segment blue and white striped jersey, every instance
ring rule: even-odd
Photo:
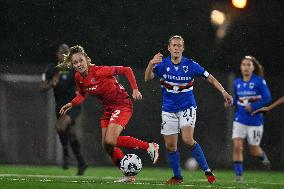
[[[236,107],[235,115],[234,117],[234,121],[250,126],[261,126],[263,123],[263,114],[260,113],[255,115],[251,115],[251,113],[245,110],[245,106],[249,104],[252,108],[252,111],[256,110],[264,106],[271,101],[271,97],[270,92],[266,84],[265,80],[255,74],[254,73],[249,81],[245,81],[244,82],[242,78],[237,78],[234,83],[234,103]]]
[[[159,77],[160,79],[162,90],[163,99],[162,110],[166,112],[178,112],[186,109],[190,107],[196,107],[196,104],[193,93],[193,86],[194,78],[201,76],[206,78],[210,75],[204,68],[197,63],[191,59],[189,59],[182,57],[180,64],[173,64],[170,56],[163,59],[161,63],[155,65],[153,70],[155,77]]]

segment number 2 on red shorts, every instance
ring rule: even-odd
[[[113,119],[118,118],[118,114],[120,114],[120,110],[115,110],[112,114],[110,121],[115,120]]]

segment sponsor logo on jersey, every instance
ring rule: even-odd
[[[242,96],[256,95],[256,91],[237,91],[237,95]]]
[[[168,79],[180,81],[189,81],[193,78],[187,76],[183,77],[184,76],[177,76],[168,74],[164,74],[163,77],[165,80]]]
[[[167,67],[167,72],[169,72],[170,71],[170,67]]]
[[[92,91],[97,89],[97,85],[93,85],[93,86],[86,88],[86,91]]]

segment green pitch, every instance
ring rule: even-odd
[[[113,183],[113,181],[121,177],[120,171],[115,168],[109,167],[92,167],[87,170],[84,176],[73,176],[77,173],[75,168],[71,168],[68,170],[63,170],[59,167],[47,166],[20,166],[0,165],[0,189],[70,189],[125,189],[123,188],[132,189],[136,189],[140,188],[144,189],[149,188],[153,189],[172,188],[170,189],[179,188],[189,188],[196,189],[200,188],[233,189],[284,189],[284,172],[268,172],[246,171],[244,175],[245,179],[243,183],[238,183],[234,182],[234,176],[232,171],[215,171],[217,178],[217,183],[212,185],[208,184],[206,179],[201,171],[190,172],[184,170],[183,172],[185,183],[179,186],[168,186],[164,184],[165,180],[171,177],[171,169],[151,168],[145,168],[137,177],[136,183],[132,184],[123,184]]]

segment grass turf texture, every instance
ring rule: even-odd
[[[136,189],[140,188],[144,189],[149,188],[153,189],[155,188],[159,189],[166,188],[191,188],[195,189],[202,188],[212,188],[221,189],[225,188],[232,189],[284,189],[284,172],[271,172],[249,171],[245,171],[244,179],[245,177],[244,183],[236,183],[234,180],[234,175],[231,170],[225,171],[215,171],[217,178],[217,183],[210,185],[201,171],[190,172],[183,170],[184,184],[177,186],[168,186],[164,184],[167,179],[171,177],[171,169],[151,168],[146,168],[137,176],[137,180],[135,184],[129,184],[113,183],[113,181],[121,177],[120,171],[115,168],[109,167],[94,167],[88,168],[84,176],[75,176],[77,169],[74,167],[67,170],[63,170],[59,167],[49,166],[24,166],[0,165],[0,189],[39,189],[48,189],[52,188],[57,189],[92,189],[96,188],[115,189],[125,188],[130,189]]]

